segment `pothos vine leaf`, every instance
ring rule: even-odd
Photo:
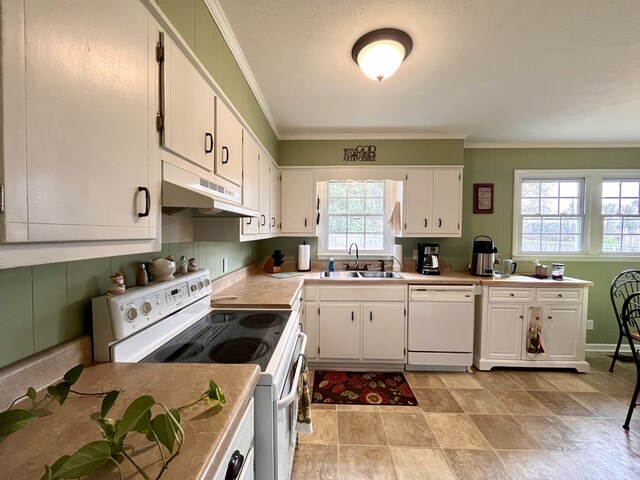
[[[74,367],[65,373],[63,379],[71,385],[73,385],[79,378],[82,372],[84,367],[84,363],[82,363]]]
[[[37,415],[31,411],[19,409],[12,409],[0,413],[0,438],[4,437],[14,432],[19,430],[36,419]]]
[[[137,425],[140,420],[151,408],[155,403],[153,396],[146,395],[138,398],[133,401],[126,410],[119,425],[118,426],[114,437],[115,443],[119,442]]]
[[[71,384],[67,381],[63,381],[56,385],[52,385],[47,387],[48,393],[62,405],[66,400],[70,391]]]
[[[116,390],[111,390],[113,391],[108,392],[103,399],[101,406],[101,415],[100,413],[101,418],[105,418],[108,413],[119,395],[120,391]]]
[[[176,438],[176,428],[171,419],[168,415],[161,413],[156,416],[151,422],[151,427],[157,438],[167,449],[171,453],[173,453],[173,449]]]
[[[215,406],[219,404],[225,404],[225,397],[222,391],[218,385],[211,379],[209,382],[209,388],[207,392],[207,399],[210,405]]]
[[[36,390],[32,387],[29,387],[26,394],[29,399],[30,399],[32,403],[32,407],[34,407],[36,404],[36,398],[37,394]]]
[[[50,476],[44,476],[43,479],[50,480],[79,478],[94,472],[110,460],[111,456],[111,448],[109,442],[103,440],[88,443],[66,458],[62,457],[55,462],[45,474],[50,474]]]

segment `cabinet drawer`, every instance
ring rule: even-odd
[[[404,302],[405,298],[406,287],[404,286],[355,287],[340,286],[342,287],[319,287],[319,297],[320,301],[394,301]]]
[[[512,302],[521,302],[534,301],[535,293],[535,289],[521,288],[509,288],[489,287],[489,301]]]
[[[540,302],[582,302],[582,289],[574,288],[537,288],[537,301]]]

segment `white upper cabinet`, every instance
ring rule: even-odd
[[[271,175],[272,163],[266,155],[261,155],[259,169],[259,182],[260,186],[259,191],[259,203],[260,207],[259,228],[259,234],[270,234],[270,223],[271,185],[272,179]]]
[[[401,237],[461,237],[462,201],[462,167],[443,168],[408,169],[404,187],[403,210],[403,227]]]
[[[243,183],[242,187],[243,195],[243,206],[256,211],[260,211],[260,148],[253,138],[245,131],[243,142]],[[259,233],[259,217],[241,218],[242,234],[255,234]]]
[[[305,170],[295,170],[281,169],[282,180],[281,184],[282,188],[282,203],[281,207],[282,217],[282,234],[308,236],[316,235],[316,196],[313,170],[309,169]]]
[[[158,37],[158,28],[141,3],[122,0],[104,2],[31,0],[27,2],[2,2],[2,137],[3,152],[0,182],[6,188],[4,209],[0,216],[0,236],[2,242],[29,242],[155,239],[159,204],[159,180],[156,175],[155,116],[157,109],[157,65],[155,61],[155,44]]]
[[[269,231],[272,235],[281,233],[281,183],[280,170],[274,162],[271,166],[270,199],[270,212]]]
[[[242,147],[242,136],[243,130],[242,125],[226,104],[220,98],[216,98],[216,131],[215,174],[237,185],[242,185],[242,173],[243,169],[242,162],[243,158]]]
[[[214,171],[215,94],[211,87],[194,67],[177,45],[165,35],[164,42],[164,93],[165,97],[164,126],[162,141],[164,147],[202,169],[193,171],[206,177]]]

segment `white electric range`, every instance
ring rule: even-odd
[[[290,310],[232,309],[211,308],[211,282],[208,270],[202,269],[170,280],[132,288],[121,294],[100,296],[93,299],[93,334],[94,360],[99,362],[220,363],[253,363],[260,366],[261,374],[255,392],[255,475],[257,480],[289,480],[297,438],[297,387],[303,364],[301,356],[306,353],[306,336],[299,329],[299,302]]]

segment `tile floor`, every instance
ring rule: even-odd
[[[314,435],[300,435],[293,470],[292,480],[439,479],[443,480],[508,479],[587,479],[640,478],[640,408],[635,412],[629,432],[622,428],[636,378],[634,364],[618,362],[614,373],[608,373],[610,357],[603,354],[590,354],[591,373],[581,374],[566,371],[498,369],[489,372],[457,373],[426,373],[404,372],[419,402],[420,407],[342,406],[312,405]]]

